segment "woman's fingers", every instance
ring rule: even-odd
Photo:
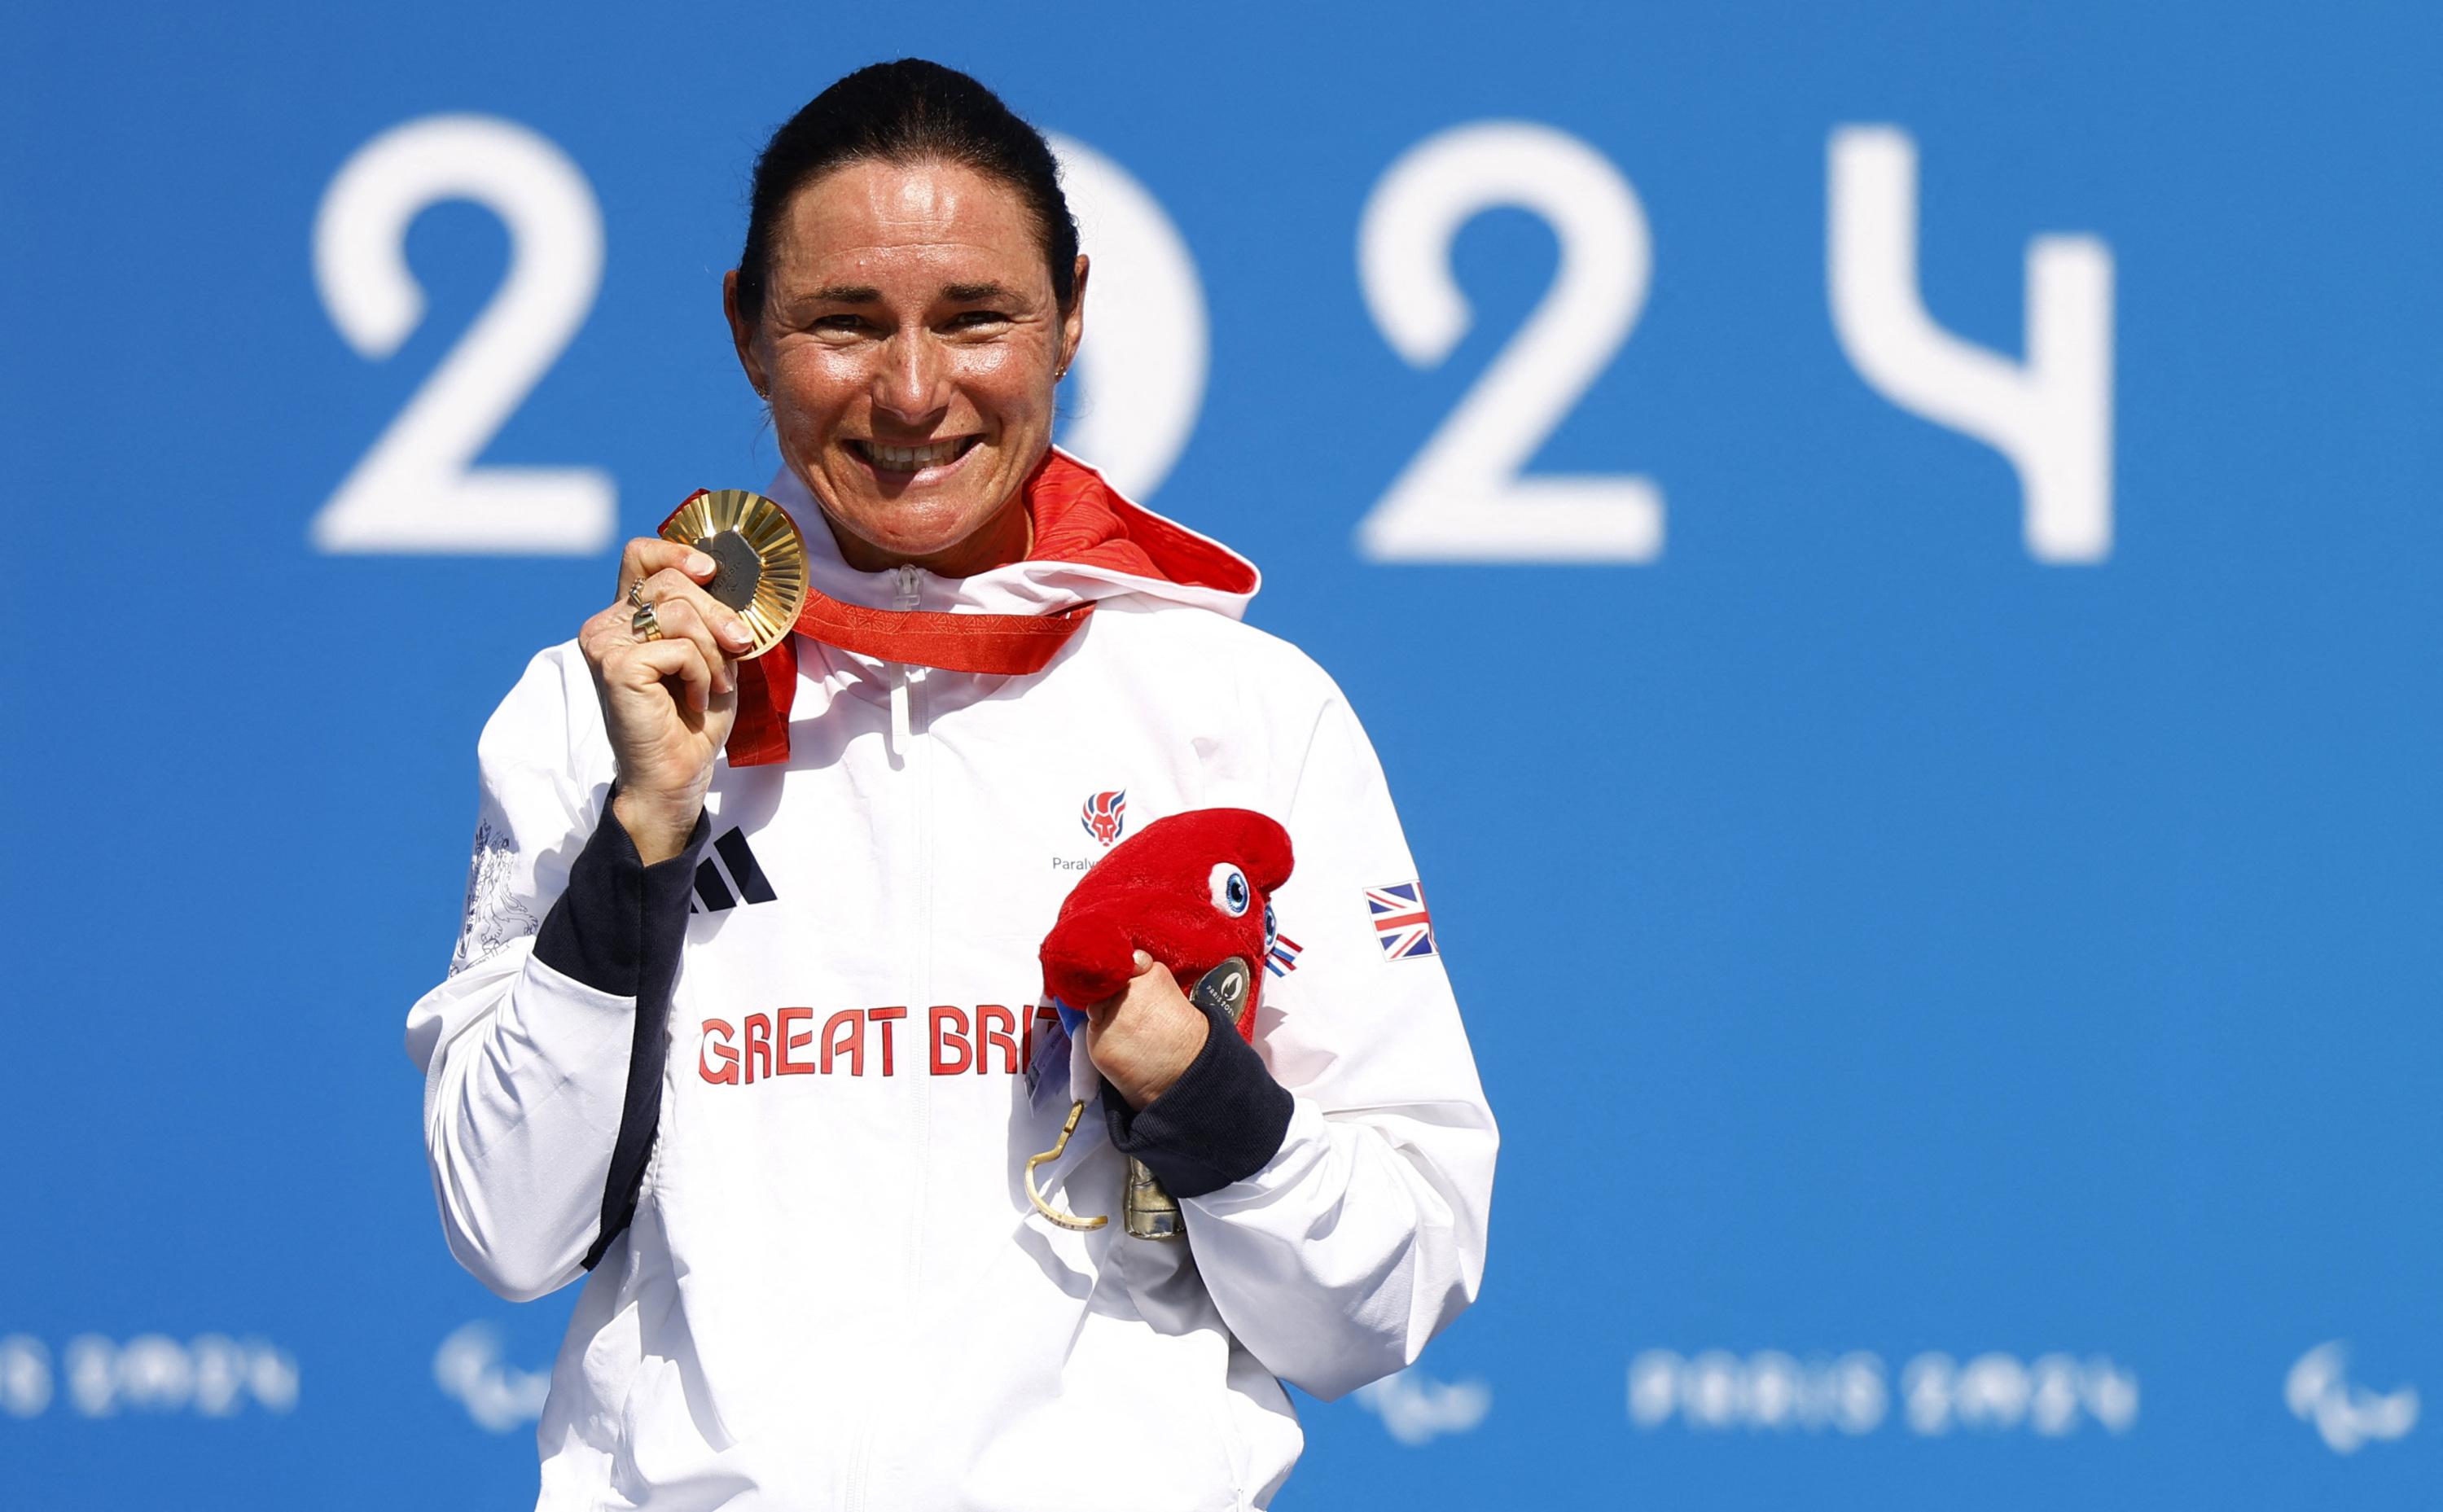
[[[665,640],[685,642],[694,647],[712,671],[712,691],[728,692],[731,683],[726,658],[704,614],[691,600],[672,594],[654,604],[655,619]]]
[[[1211,1030],[1210,1019],[1184,995],[1167,969],[1143,958],[1140,970],[1122,993],[1088,1010],[1090,1023],[1086,1038],[1089,1056],[1132,1107],[1141,1110],[1171,1086],[1203,1048]]]
[[[674,570],[696,581],[709,581],[717,566],[710,556],[685,544],[651,537],[629,539],[623,550],[615,593],[623,601],[634,585],[666,570]]]
[[[709,570],[709,560],[687,547],[655,539],[631,540],[624,555],[625,565],[652,568],[636,596],[652,607],[659,639],[645,641],[636,634],[634,604],[626,596],[589,618],[580,630],[579,645],[602,680],[633,694],[667,678],[676,678],[687,709],[698,714],[708,712],[717,698],[726,708],[735,699],[734,658],[752,647],[752,633],[733,611],[712,598],[688,575],[692,566],[683,559],[694,556]],[[681,659],[669,654],[670,647],[687,647],[689,655]],[[647,647],[660,647],[651,656],[639,655]]]
[[[714,691],[713,669],[717,663],[708,660],[694,639],[667,637],[660,640],[637,644],[605,663],[605,672],[631,690],[641,691],[657,683],[678,680],[687,706],[700,714],[709,709]]]
[[[622,640],[634,640],[630,619],[634,612],[623,606],[615,606],[604,610],[588,618],[580,628],[578,639],[581,650],[591,665],[598,670],[611,647]]]
[[[1166,981],[1171,993],[1180,991],[1166,970],[1159,980],[1148,983],[1146,979],[1159,965],[1148,953],[1138,950],[1133,953],[1131,980],[1117,993],[1098,1003],[1086,1005],[1083,1010],[1093,1026],[1099,1029],[1131,1002],[1149,995],[1158,997],[1164,994],[1164,985]]]
[[[659,616],[667,606],[683,601],[694,609],[699,619],[718,641],[717,654],[733,658],[753,647],[754,635],[736,611],[717,601],[680,570],[663,569],[645,579],[641,596],[653,605]],[[668,618],[663,617],[664,633],[669,633]]]

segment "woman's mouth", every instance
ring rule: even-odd
[[[865,439],[848,440],[847,447],[878,472],[908,477],[954,463],[982,438],[976,434],[916,445],[891,445]]]

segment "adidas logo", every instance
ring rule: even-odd
[[[753,855],[742,830],[734,827],[713,841],[711,852],[699,864],[694,882],[694,899],[689,902],[691,915],[728,910],[744,902],[750,905],[774,902],[777,896]]]

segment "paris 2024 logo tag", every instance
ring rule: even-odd
[[[1088,833],[1107,848],[1120,838],[1125,826],[1126,790],[1095,792],[1086,800],[1081,812],[1081,823]]]

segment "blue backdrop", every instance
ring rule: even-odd
[[[848,67],[913,51],[972,69],[1071,146],[1100,264],[1070,435],[1268,572],[1251,618],[1310,650],[1345,683],[1386,757],[1505,1139],[1485,1296],[1411,1373],[1353,1401],[1303,1404],[1312,1444],[1280,1506],[2412,1506],[2443,1487],[2443,1033],[2436,1017],[2443,301],[2434,167],[2443,29],[2432,7],[1926,4],[1159,9],[703,7],[36,4],[0,54],[0,437],[19,502],[6,678],[9,1053],[0,1059],[0,1505],[52,1508],[514,1505],[533,1494],[533,1397],[574,1294],[511,1308],[451,1265],[434,1221],[400,1024],[455,938],[478,726],[527,657],[609,597],[615,547],[696,486],[762,486],[774,458],[717,312],[762,136]]]

